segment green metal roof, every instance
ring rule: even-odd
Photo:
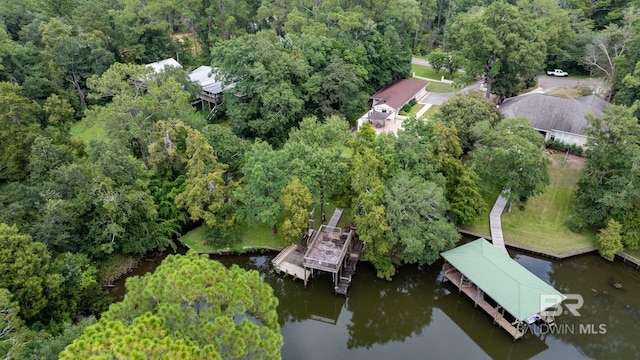
[[[556,296],[559,300],[556,304],[566,298],[565,296],[549,285],[505,254],[501,252],[483,238],[474,241],[445,252],[441,254],[445,259],[465,276],[518,320],[524,320],[553,305],[546,301],[542,304],[541,299],[542,295]]]

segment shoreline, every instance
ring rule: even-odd
[[[571,257],[594,252],[597,251],[597,247],[594,246],[563,253],[558,253],[545,251],[540,249],[531,247],[524,245],[516,244],[512,242],[505,241],[505,245],[511,248],[525,252],[531,253],[536,255],[550,258],[558,260],[562,260]],[[492,237],[476,233],[459,228],[457,228],[458,232],[470,236],[474,236],[483,238],[487,240],[492,241]]]

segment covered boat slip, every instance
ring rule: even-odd
[[[445,260],[443,275],[468,296],[487,313],[516,340],[522,337],[528,325],[534,322],[544,321],[548,324],[554,324],[554,318],[548,315],[544,310],[564,300],[565,296],[530,272],[505,254],[501,252],[484,239],[479,239],[448,251],[441,254]]]

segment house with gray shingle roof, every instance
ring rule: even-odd
[[[517,96],[506,100],[501,104],[499,109],[505,117],[525,117],[531,126],[542,134],[546,140],[555,140],[567,144],[573,144],[581,146],[586,146],[587,137],[584,130],[589,126],[585,115],[591,114],[599,118],[603,116],[604,109],[608,103],[594,95],[587,96],[576,99],[571,99],[535,93]]]

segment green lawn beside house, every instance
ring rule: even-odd
[[[452,77],[449,73],[447,69],[443,69],[438,72],[435,71],[432,67],[412,64],[412,72],[417,76],[422,77],[439,80],[443,75],[446,80],[455,80],[460,78],[464,75],[459,72],[454,73]]]
[[[431,82],[427,85],[426,89],[427,91],[435,93],[451,93],[456,91],[456,88],[449,84],[437,82]]]
[[[521,211],[517,203],[513,205],[511,212],[507,211],[508,207],[502,215],[502,229],[505,242],[524,246],[555,254],[560,254],[589,248],[596,245],[595,233],[588,231],[577,233],[571,232],[566,224],[566,220],[573,209],[575,198],[576,181],[580,178],[581,170],[584,159],[579,157],[571,156],[564,163],[564,154],[556,154],[551,157],[552,163],[549,167],[551,182],[544,193],[528,200]],[[486,212],[473,224],[462,228],[483,235],[490,235],[488,215],[497,195],[496,193]],[[492,200],[488,197],[487,202]]]

